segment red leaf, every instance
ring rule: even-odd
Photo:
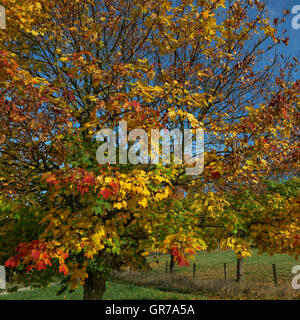
[[[33,268],[33,266],[31,265],[26,267],[26,272],[28,272],[32,270]]]
[[[114,195],[115,194],[117,194],[119,188],[119,184],[114,182],[110,183],[111,188],[112,187]]]
[[[68,258],[68,253],[63,253],[62,256],[64,260]]]
[[[78,191],[83,195],[87,192],[88,192],[89,188],[86,186],[78,185],[80,186],[77,186]]]
[[[215,179],[219,178],[220,177],[220,173],[218,171],[214,171],[213,173],[212,171],[212,178]]]
[[[55,185],[59,184],[59,180],[58,182],[55,177],[51,176],[47,178],[46,181],[47,183]]]
[[[19,264],[19,260],[14,257],[13,257],[9,259],[5,262],[5,266],[10,268],[14,268],[15,267]]]
[[[42,262],[38,262],[36,265],[36,269],[39,271],[40,271],[44,269],[46,269],[46,265]]]
[[[141,111],[140,105],[141,104],[136,101],[132,101],[131,104],[134,108],[136,112],[137,110],[137,112]]]
[[[178,256],[179,252],[180,253],[177,247],[173,246],[170,251],[171,255],[175,256],[174,257]]]
[[[66,264],[65,266],[64,264],[59,267],[59,272],[64,274],[65,275],[69,274],[68,273],[68,270],[66,266]]]
[[[92,185],[95,183],[95,179],[93,175],[91,175],[87,174],[84,178],[82,182],[85,183]]]
[[[102,195],[104,199],[108,198],[112,193],[109,189],[102,188],[100,191],[100,195]]]
[[[40,251],[38,250],[33,250],[31,254],[31,256],[34,260],[38,260],[40,256]]]
[[[177,261],[178,259],[178,265],[181,266],[189,266],[189,262],[186,258],[185,255],[181,254],[180,256],[179,254]]]

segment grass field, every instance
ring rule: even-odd
[[[116,283],[109,281],[107,283],[107,288],[106,292],[104,296],[104,300],[133,300],[153,300],[151,299],[160,300],[195,300],[193,299],[201,300],[206,299],[200,295],[188,294],[184,294],[176,292],[161,291],[161,290],[153,288],[147,288],[142,286],[138,286],[130,284],[124,284]],[[0,300],[82,300],[83,296],[83,288],[81,287],[73,293],[66,293],[56,297],[56,293],[59,288],[59,285],[54,285],[44,289],[37,289],[22,291],[17,292],[9,294],[0,294]]]
[[[265,254],[261,256],[257,256],[257,251],[254,250],[253,256],[244,259],[243,268],[245,281],[259,280],[272,282],[272,263],[276,264],[278,279],[281,280],[292,280],[292,275],[291,270],[294,265],[299,264],[294,258],[287,255],[279,255],[269,256]],[[198,278],[205,279],[224,279],[224,263],[227,263],[227,268],[228,278],[233,280],[236,276],[236,257],[233,252],[215,251],[214,252],[198,254],[195,259],[190,261],[190,267],[176,267],[176,273],[181,275],[192,276],[192,265],[194,261],[196,264],[196,273]],[[156,274],[160,274],[165,272],[166,261],[170,260],[169,255],[163,255],[165,256],[150,257],[151,265],[152,269],[149,273]]]
[[[244,279],[242,283],[236,283],[236,257],[233,252],[215,251],[216,252],[198,254],[188,267],[180,267],[176,266],[174,275],[165,273],[166,261],[171,260],[169,255],[149,257],[152,270],[138,273],[130,271],[114,274],[114,279],[123,283],[132,283],[149,287],[186,293],[201,293],[209,299],[300,299],[300,292],[293,289],[291,283],[293,276],[291,272],[293,266],[300,263],[292,257],[285,255],[278,255],[270,256],[266,255],[258,256],[255,250],[252,257],[244,259],[243,268]],[[278,281],[278,285],[276,287],[273,281],[272,264],[276,265]],[[227,266],[227,282],[224,281],[224,262]],[[196,274],[195,281],[193,278],[193,261],[196,265]]]
[[[141,272],[128,271],[113,274],[107,284],[107,290],[104,296],[105,300],[139,299],[144,300],[158,299],[186,300],[195,299],[199,300],[212,299],[300,299],[300,290],[294,290],[291,285],[293,275],[291,271],[293,266],[300,263],[291,257],[284,255],[267,256],[269,255],[257,256],[255,251],[253,256],[244,260],[243,267],[244,279],[242,283],[235,283],[236,271],[236,258],[233,252],[214,251],[216,252],[198,254],[191,262],[189,267],[176,267],[173,275],[165,272],[166,261],[170,259],[168,255],[148,257],[152,270]],[[64,300],[81,300],[83,296],[83,291],[82,287],[73,293],[56,296],[58,285],[49,287],[45,290],[39,289],[18,292],[4,295],[0,294],[0,300],[14,299],[23,300]],[[278,286],[273,284],[272,263],[277,265]],[[196,278],[192,277],[192,262],[196,262]],[[227,263],[227,282],[224,281],[224,263]]]

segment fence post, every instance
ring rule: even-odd
[[[237,276],[236,280],[237,282],[241,282],[243,278],[243,269],[242,271],[243,267],[242,269],[243,263],[243,258],[237,258]]]
[[[170,273],[173,274],[175,270],[174,271],[175,267],[175,262],[174,257],[171,253],[170,266],[169,270],[170,268]]]
[[[274,264],[272,264],[273,272],[273,277],[275,286],[276,285],[278,284],[277,276],[276,265]]]
[[[194,262],[193,264],[193,280],[195,280],[196,269],[196,265]]]
[[[224,275],[225,283],[227,280],[227,266],[225,262],[224,264]]]
[[[165,272],[168,273],[168,261],[166,261]]]

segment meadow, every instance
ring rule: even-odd
[[[161,300],[195,300],[220,299],[300,299],[300,291],[293,289],[291,284],[293,276],[291,270],[294,265],[299,264],[294,258],[286,255],[278,255],[270,256],[266,255],[258,256],[255,250],[253,256],[243,260],[243,280],[240,284],[235,281],[236,275],[236,257],[233,252],[214,251],[210,253],[200,253],[190,262],[190,266],[180,267],[176,265],[174,274],[166,273],[166,262],[170,260],[170,255],[153,255],[148,258],[152,269],[140,272],[128,270],[121,272],[114,272],[107,283],[107,289],[104,296],[104,300],[120,300],[125,299],[148,300],[154,299]],[[59,285],[54,285],[44,289],[25,290],[9,294],[1,294],[0,299],[40,300],[81,300],[83,296],[82,286],[74,292],[56,296]],[[274,285],[272,269],[272,264],[276,264],[278,284]],[[224,262],[227,266],[227,282],[224,278]],[[193,262],[196,266],[195,278],[193,278]]]
[[[195,294],[201,293],[208,299],[300,299],[300,294],[299,290],[294,290],[291,283],[294,275],[291,272],[293,266],[299,264],[293,257],[286,255],[275,255],[271,256],[264,254],[261,256],[257,255],[257,251],[253,249],[253,256],[244,259],[243,264],[243,281],[236,283],[236,257],[234,253],[229,251],[226,252],[218,250],[210,253],[201,253],[195,256],[194,260],[190,260],[190,265],[181,267],[176,266],[174,274],[166,273],[166,261],[170,262],[170,256],[166,255],[149,257],[151,270],[143,272],[138,272],[128,271],[120,273],[113,273],[114,280],[123,283],[132,283],[162,290],[171,290],[177,292]],[[275,286],[273,276],[273,264],[276,265],[278,283]],[[224,279],[224,263],[226,263],[227,269],[227,280]],[[195,280],[193,279],[193,262],[196,266]]]

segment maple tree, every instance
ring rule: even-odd
[[[280,56],[267,60],[275,49],[288,44],[288,38],[279,30],[280,20],[269,20],[262,1],[186,0],[175,2],[165,0],[71,1],[38,0],[30,1],[4,0],[8,29],[0,31],[1,148],[0,153],[1,192],[4,196],[3,203],[10,205],[1,215],[1,241],[12,240],[5,254],[6,266],[37,276],[36,281],[45,285],[57,272],[64,276],[62,291],[69,286],[72,290],[84,284],[84,299],[101,299],[105,290],[105,282],[110,271],[127,268],[144,269],[147,265],[146,257],[151,249],[173,254],[175,262],[185,266],[188,257],[205,248],[230,247],[243,256],[248,253],[248,243],[228,234],[249,217],[227,210],[229,190],[260,184],[263,177],[284,172],[292,175],[297,170],[299,147],[297,126],[299,117],[299,81],[292,78],[298,63],[296,58],[287,61]],[[127,121],[128,131],[135,128],[205,129],[205,171],[197,177],[185,175],[186,164],[100,164],[95,160],[98,143],[94,137],[100,128],[115,128],[122,119]],[[20,237],[17,232],[8,233],[18,225],[14,220],[28,222],[33,213],[36,229],[25,237]],[[252,236],[260,249],[265,247],[264,228],[253,230]],[[300,227],[296,220],[293,230],[283,236],[290,244]],[[295,253],[295,244],[279,250]],[[262,220],[272,219],[268,210],[263,213]],[[20,219],[10,218],[19,215]]]

